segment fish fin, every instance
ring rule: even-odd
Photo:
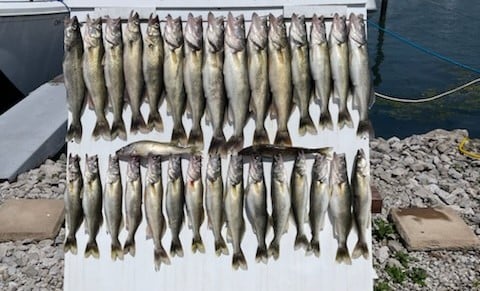
[[[313,121],[309,113],[307,112],[306,116],[300,118],[299,127],[299,132],[300,136],[305,136],[306,133],[308,133],[312,135],[316,135],[317,134],[317,130]]]
[[[208,154],[219,154],[222,150],[226,143],[226,140],[223,131],[217,135],[213,135],[211,140],[208,152],[210,153]]]
[[[229,125],[232,125],[233,123],[234,117],[233,110],[232,106],[228,105],[227,110],[227,121]]]
[[[289,133],[288,129],[284,131],[277,131],[274,142],[275,145],[278,145],[291,146],[292,144],[291,138]]]
[[[243,270],[247,270],[248,268],[248,266],[244,255],[242,250],[240,249],[238,252],[233,254],[232,262],[232,266],[234,270],[238,270],[240,268]]]
[[[172,257],[178,256],[179,257],[183,257],[184,255],[183,248],[181,242],[179,238],[175,239],[172,239],[170,250],[170,253]]]
[[[124,254],[126,254],[130,253],[131,256],[134,257],[136,252],[135,242],[134,238],[127,238],[124,245]]]
[[[185,130],[183,124],[181,124],[177,127],[179,128],[174,127],[172,132],[171,141],[174,144],[180,144],[185,145],[187,142],[187,138]]]
[[[350,114],[347,108],[346,108],[338,113],[338,125],[339,129],[341,129],[345,126],[352,128],[353,128],[353,122]]]
[[[167,253],[163,247],[164,246],[159,246],[159,247],[154,249],[154,257],[155,271],[159,271],[160,269],[161,263],[163,263],[167,265],[170,265],[171,263],[170,259]]]
[[[367,243],[363,241],[359,240],[356,244],[352,253],[352,258],[355,259],[361,257],[359,256],[363,256],[366,259],[370,258],[369,257],[369,251]]]
[[[211,118],[212,120],[211,113],[208,106],[205,109],[205,113],[204,111],[205,117],[205,122],[207,126],[208,124],[208,127],[211,123]]]
[[[145,122],[145,121],[140,112],[139,114],[133,115],[132,116],[130,129],[130,133],[132,134],[136,134],[140,131],[142,133],[146,133],[150,132],[150,130]]]
[[[87,92],[85,97],[86,101],[87,104],[89,109],[93,111],[95,107],[94,104],[93,99],[90,93],[88,92]]]
[[[152,230],[150,226],[150,225],[147,224],[146,229],[146,240],[152,239],[153,235],[152,234]]]
[[[297,250],[301,248],[302,248],[305,250],[307,250],[309,245],[309,243],[305,234],[300,234],[302,235],[297,235],[295,239],[294,245],[294,249]]]
[[[122,247],[120,243],[117,238],[116,242],[112,241],[111,248],[111,257],[114,262],[118,257],[119,260],[123,260],[124,255]]]
[[[361,120],[359,123],[357,131],[357,137],[361,138],[365,138],[368,137],[373,138],[374,136],[374,132],[372,124],[370,121],[371,120]]]
[[[192,105],[191,107],[189,100],[188,102],[188,98],[186,104],[185,108],[185,112],[188,119],[192,119]]]
[[[92,241],[87,243],[85,250],[85,255],[84,253],[85,258],[92,256],[97,259],[99,258],[99,251],[98,246],[96,240],[94,240]]]
[[[323,130],[324,129],[325,129],[333,130],[333,123],[331,115],[329,110],[326,110],[326,111],[320,114],[319,125],[319,129]]]
[[[265,127],[264,127],[260,129],[257,129],[254,131],[253,142],[254,145],[266,144],[270,144],[270,141]]]
[[[269,108],[270,114],[270,118],[271,120],[276,119],[277,119],[277,112],[276,108],[273,103],[273,101],[270,106],[270,110]]]
[[[258,263],[263,262],[261,263],[267,264],[268,262],[268,255],[266,246],[260,247],[260,245],[257,249],[255,257],[256,262]]]
[[[223,154],[230,153],[235,153],[239,151],[243,148],[244,144],[244,140],[243,131],[242,134],[239,136],[232,135],[228,141],[226,143],[223,152]]]
[[[118,137],[122,140],[126,141],[127,137],[125,125],[123,119],[120,118],[120,120],[114,120],[112,124],[111,133],[111,139],[113,140],[117,137]]]
[[[215,252],[217,256],[220,256],[221,254],[225,255],[229,255],[229,251],[224,239],[223,238],[221,235],[216,241],[215,239]]]
[[[92,138],[93,136],[94,140],[98,140],[101,136],[107,141],[111,140],[110,132],[110,128],[108,122],[104,116],[99,119],[98,120],[98,117],[92,133]]]
[[[268,249],[268,257],[272,257],[276,260],[278,260],[279,256],[280,246],[279,248],[279,243],[274,239],[271,243]]]
[[[348,265],[351,265],[352,263],[348,248],[345,244],[344,246],[339,246],[336,253],[335,261],[338,263],[344,263]]]
[[[66,140],[67,142],[72,141],[76,141],[74,142],[79,143],[81,142],[82,134],[82,125],[80,121],[76,122],[72,122],[69,127],[66,136]]]
[[[147,124],[150,129],[154,129],[158,132],[162,133],[164,131],[164,127],[162,118],[160,114],[157,110],[153,110],[149,112],[149,114]]]
[[[320,249],[320,244],[318,240],[312,238],[309,245],[307,249],[307,255],[309,255],[313,253],[316,257],[320,257],[321,252]]]
[[[67,237],[64,244],[64,251],[66,254],[69,250],[72,254],[76,255],[77,253],[77,241],[75,237],[76,236],[71,236],[73,237]]]
[[[201,127],[200,126],[197,128],[192,128],[189,135],[187,144],[189,145],[196,146],[203,148],[204,145],[203,134]]]
[[[194,253],[198,252],[197,251],[201,253],[205,253],[205,249],[201,236],[197,236],[199,237],[194,237],[192,240],[192,252]]]

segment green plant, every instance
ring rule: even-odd
[[[391,238],[395,232],[393,225],[392,225],[386,221],[380,218],[378,218],[374,220],[373,236],[374,235],[375,236],[377,240],[383,240],[387,238]]]
[[[403,267],[407,268],[408,267],[408,263],[411,261],[411,257],[408,254],[404,252],[399,251],[395,253],[394,256],[400,263]]]
[[[400,283],[400,284],[404,281],[405,281],[407,275],[406,275],[405,271],[398,267],[392,266],[387,266],[385,269],[386,272],[390,277],[394,283]]]
[[[426,285],[425,280],[427,277],[427,271],[421,268],[415,267],[408,271],[408,277],[416,284],[421,286],[425,286]]]
[[[391,289],[387,282],[383,281],[377,281],[374,287],[374,291],[390,291]]]

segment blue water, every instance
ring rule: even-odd
[[[385,21],[385,28],[394,32],[431,50],[474,68],[480,70],[480,26],[477,19],[480,14],[480,2],[476,0],[404,0],[402,1],[389,1]],[[469,71],[436,58],[412,47],[386,33],[382,35],[374,26],[368,25],[368,40],[370,59],[373,74],[375,91],[388,95],[407,98],[423,98],[443,92],[480,77],[480,74]],[[386,137],[397,136],[402,138],[414,134],[421,134],[436,128],[451,129],[462,128],[468,130],[471,137],[480,137],[480,83],[436,101],[420,104],[408,104],[386,101],[377,97],[376,101],[370,112],[370,117],[374,125],[376,136]],[[369,20],[378,23],[380,19],[380,0],[377,0],[378,11],[369,14]]]

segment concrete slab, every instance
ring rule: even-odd
[[[5,241],[30,239],[35,240],[39,240],[51,238],[52,239],[56,237],[64,220],[64,201],[55,199],[10,199],[0,206],[0,242]]]
[[[405,242],[408,250],[427,250],[450,249],[468,249],[480,247],[480,241],[464,221],[458,215],[453,209],[446,207],[439,207],[437,208],[411,208],[401,209],[395,208],[391,210],[391,217],[400,235]]]

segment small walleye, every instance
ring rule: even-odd
[[[236,270],[240,269],[247,270],[248,266],[243,252],[241,247],[241,243],[245,232],[245,224],[243,216],[244,193],[243,178],[243,165],[242,156],[235,155],[231,155],[228,170],[228,176],[226,184],[224,203],[228,234],[232,241],[233,249],[232,267]]]
[[[347,243],[348,236],[350,232],[352,223],[351,204],[352,198],[350,186],[348,181],[345,154],[340,154],[334,153],[332,163],[330,177],[331,187],[331,196],[328,208],[328,214],[332,221],[334,235],[338,243],[338,247],[335,260],[339,263],[351,264],[351,259],[348,248]]]
[[[176,256],[183,257],[184,254],[182,245],[179,236],[181,230],[183,225],[184,219],[185,196],[184,189],[184,183],[182,173],[181,158],[177,156],[170,156],[168,167],[168,172],[166,196],[166,209],[169,227],[170,228],[172,240],[171,241],[170,253],[172,257]]]
[[[65,19],[64,24],[64,57],[62,65],[63,67],[64,80],[67,96],[68,109],[71,113],[71,123],[67,131],[66,141],[74,140],[76,143],[80,143],[82,136],[82,127],[81,118],[84,107],[85,99],[85,85],[83,77],[82,65],[83,47],[83,42],[80,29],[80,25],[76,16],[75,16],[70,19]]]
[[[290,33],[291,65],[292,72],[293,92],[293,103],[295,103],[299,109],[300,116],[299,129],[300,136],[303,136],[307,133],[314,135],[317,135],[317,130],[310,115],[309,108],[312,92],[312,78],[310,74],[309,55],[309,49],[305,19],[304,15],[300,16],[294,13],[291,20]]]
[[[223,193],[223,184],[221,163],[221,159],[220,155],[216,154],[214,155],[210,155],[207,166],[206,179],[206,192],[205,201],[208,219],[208,225],[214,234],[215,242],[215,252],[218,257],[222,254],[227,255],[230,253],[229,252],[221,232],[224,224]]]
[[[83,180],[79,162],[80,162],[79,156],[70,154],[68,160],[67,190],[64,197],[65,205],[65,215],[67,230],[68,230],[64,245],[64,251],[67,252],[69,251],[73,254],[77,254],[77,245],[76,234],[83,221],[82,197],[83,185]]]
[[[84,181],[82,202],[82,206],[85,217],[85,229],[89,237],[86,245],[85,254],[85,258],[92,256],[95,258],[99,258],[99,251],[96,237],[103,222],[102,211],[102,189],[98,166],[98,159],[97,155],[91,156],[86,155],[85,177]]]
[[[172,116],[173,122],[173,126],[171,140],[172,143],[187,144],[187,136],[182,121],[182,117],[185,110],[186,99],[184,87],[184,76],[183,72],[184,52],[184,39],[182,31],[182,22],[180,17],[174,18],[169,15],[166,18],[166,22],[164,34],[164,58],[163,71],[167,105],[167,112]]]
[[[297,156],[291,176],[292,202],[291,206],[297,230],[294,246],[295,250],[302,248],[307,250],[309,243],[306,236],[304,226],[307,221],[308,186],[306,174],[306,158],[304,152],[299,152]]]
[[[143,46],[143,61],[142,65],[145,82],[145,88],[150,111],[149,112],[147,123],[149,130],[154,129],[159,132],[163,132],[164,128],[163,121],[159,111],[159,107],[161,103],[163,87],[163,64],[164,54],[163,39],[160,30],[160,24],[158,16],[153,17],[153,12],[149,17],[146,33]]]
[[[208,18],[208,24],[206,32],[206,40],[204,43],[204,56],[202,68],[202,73],[203,89],[206,99],[206,104],[205,113],[207,125],[211,124],[213,131],[212,139],[208,150],[210,154],[215,154],[220,152],[226,141],[223,131],[224,119],[227,101],[225,93],[223,72],[224,50],[224,16],[216,17],[209,11]]]
[[[201,161],[201,156],[196,155],[192,155],[189,162],[189,166],[187,172],[187,176],[185,190],[185,199],[189,225],[193,232],[192,247],[192,252],[195,253],[198,251],[204,254],[205,249],[200,232],[200,228],[203,223],[204,219],[203,194],[203,187],[201,169],[202,166]]]
[[[328,44],[329,48],[331,68],[331,72],[333,81],[334,94],[338,97],[339,106],[338,123],[339,130],[345,126],[353,128],[353,122],[347,107],[347,101],[349,90],[349,58],[346,20],[344,16],[340,16],[335,12],[333,19],[332,27],[330,32]]]
[[[152,237],[154,245],[154,257],[155,271],[159,270],[162,263],[169,265],[170,261],[169,257],[162,244],[162,239],[166,230],[166,222],[163,213],[163,189],[161,173],[161,160],[159,156],[150,155],[148,159],[148,163],[145,180],[144,196],[145,206],[145,214],[147,222],[147,238]]]
[[[332,149],[331,147],[315,148],[306,148],[300,147],[286,146],[267,144],[263,144],[261,145],[253,145],[245,148],[240,151],[239,154],[244,156],[248,156],[257,154],[266,157],[271,157],[277,154],[281,154],[283,159],[290,159],[291,157],[296,158],[301,151],[305,154],[311,154],[328,153]]]
[[[142,220],[142,184],[140,170],[140,159],[136,156],[131,156],[128,162],[127,171],[127,179],[125,193],[125,202],[126,224],[126,228],[128,232],[128,235],[124,244],[124,255],[129,253],[133,256],[135,256],[136,249],[135,244],[135,234]]]
[[[249,83],[251,90],[250,108],[253,112],[255,123],[255,130],[253,140],[253,144],[268,144],[270,143],[266,129],[264,124],[270,104],[270,94],[268,74],[268,57],[267,53],[268,49],[268,33],[267,18],[258,16],[258,14],[254,12],[252,15],[252,22],[248,33],[247,40],[248,66],[248,71]]]
[[[267,247],[265,242],[268,224],[267,199],[266,189],[262,159],[261,155],[255,155],[251,157],[248,179],[245,196],[245,205],[246,213],[257,239],[258,245],[255,257],[256,262],[262,262],[266,264],[268,261]]]
[[[110,102],[113,113],[113,119],[111,131],[111,138],[114,139],[118,137],[123,140],[126,140],[127,136],[124,121],[122,116],[124,107],[124,95],[125,87],[123,65],[123,46],[121,22],[121,18],[113,19],[107,16],[107,22],[105,30],[105,64],[104,68],[105,72],[105,79]]]
[[[187,146],[179,146],[169,143],[156,142],[156,141],[143,140],[141,141],[133,142],[117,150],[116,154],[122,159],[128,158],[132,156],[137,156],[145,159],[150,155],[166,156],[175,155],[184,155],[198,152],[196,148]]]
[[[315,13],[312,18],[310,37],[310,49],[309,53],[310,59],[310,67],[315,86],[314,91],[315,100],[320,103],[320,111],[319,130],[328,129],[333,130],[333,123],[329,108],[329,102],[331,93],[332,81],[330,62],[329,49],[326,34],[326,29],[323,16],[317,16]]]
[[[105,108],[108,96],[105,80],[104,71],[102,63],[104,56],[104,48],[102,36],[102,18],[92,19],[87,15],[85,31],[83,39],[84,43],[84,50],[82,68],[83,66],[83,76],[88,93],[93,104],[93,108],[96,116],[96,122],[92,134],[93,140],[98,140],[102,136],[106,141],[111,139],[109,124],[105,116]]]
[[[283,145],[290,145],[292,144],[287,125],[290,116],[292,104],[292,80],[291,55],[283,16],[276,17],[270,13],[269,18],[268,47],[268,66],[270,90],[272,94],[272,106],[275,118],[277,119],[277,131],[274,144]]]

